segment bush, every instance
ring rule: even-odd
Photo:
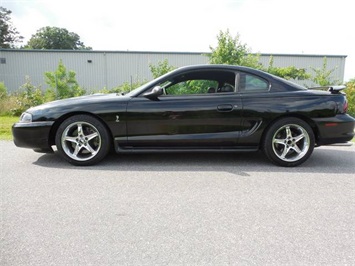
[[[123,83],[123,84],[112,89],[107,91],[109,93],[117,93],[121,94],[122,93],[124,94],[129,92],[145,84],[147,82],[145,81],[141,81],[137,80],[137,81],[131,83],[131,84],[127,82]],[[104,92],[106,92],[105,90]]]
[[[46,72],[45,75],[46,82],[50,87],[54,93],[55,91],[56,99],[61,99],[85,95],[85,90],[80,87],[76,79],[76,73],[73,71],[67,71],[64,65],[60,59],[60,61],[57,70],[53,72]]]
[[[312,77],[312,81],[316,84],[320,86],[337,85],[341,84],[342,82],[333,79],[333,72],[337,69],[335,68],[328,70],[327,65],[327,59],[325,56],[323,60],[323,64],[322,68],[311,68],[314,72],[314,76]]]
[[[18,116],[27,109],[53,100],[79,96],[84,95],[85,91],[78,84],[76,80],[76,75],[74,71],[67,71],[61,60],[57,69],[55,72],[45,72],[46,82],[52,87],[44,92],[38,87],[32,85],[30,78],[26,77],[26,82],[19,88],[19,92],[9,95],[7,94],[7,90],[3,82],[0,82],[0,115],[11,115]]]
[[[15,116],[19,116],[23,112],[29,108],[39,105],[43,103],[44,103],[44,99],[42,91],[39,87],[35,87],[31,82],[29,78],[30,77],[26,77],[26,82],[20,88],[20,92],[12,96],[17,98],[16,99],[16,105],[15,107],[11,109],[11,114]]]
[[[0,82],[0,99],[5,99],[8,95],[7,93],[7,89],[4,83],[5,82]]]
[[[4,82],[0,82],[0,116],[11,116],[12,114],[11,110],[17,107],[17,97],[12,95],[10,95],[7,93],[7,89],[5,86]]]
[[[345,90],[347,97],[349,105],[348,112],[351,116],[355,117],[355,78],[346,83],[346,90]]]
[[[0,99],[0,116],[11,116],[13,115],[12,110],[17,107],[17,97],[13,95],[8,95],[6,98]]]

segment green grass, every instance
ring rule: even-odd
[[[0,116],[0,140],[12,140],[12,137],[11,128],[13,124],[19,121],[19,119],[18,117],[8,116]]]

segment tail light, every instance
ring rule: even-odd
[[[344,114],[347,113],[349,105],[347,100],[345,100],[343,107],[343,112]]]
[[[338,102],[337,103],[337,111],[335,111],[339,114],[346,114],[348,110],[348,106],[349,107],[347,99],[345,97],[344,101]]]

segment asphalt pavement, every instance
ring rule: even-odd
[[[1,200],[0,265],[257,265],[355,265],[355,146],[350,147],[334,146],[317,148],[307,162],[296,168],[284,168],[272,165],[261,153],[215,154],[165,154],[111,155],[99,165],[88,167],[75,167],[68,164],[56,154],[39,154],[29,150],[17,148],[11,141],[0,141],[0,196]]]

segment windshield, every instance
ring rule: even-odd
[[[131,97],[132,97],[137,94],[139,94],[139,92],[144,90],[144,89],[149,83],[149,82],[145,84],[138,87],[139,88],[133,89],[133,90],[129,92],[124,94],[125,95]]]
[[[149,88],[150,88],[159,84],[164,81],[166,81],[166,77],[172,74],[174,71],[170,72],[169,72],[157,78],[152,80],[145,84],[133,90],[126,94],[126,95],[130,97],[134,97],[140,94]]]

